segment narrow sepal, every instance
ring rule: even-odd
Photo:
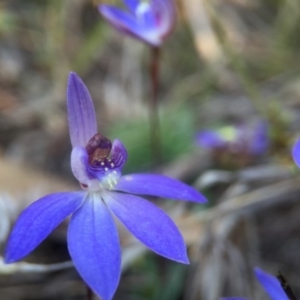
[[[115,190],[122,191],[129,193],[155,196],[172,199],[179,200],[199,202],[207,202],[204,196],[195,189],[175,179],[165,176],[161,175],[149,174],[132,174],[128,175],[122,176],[119,182],[114,188]]]
[[[93,103],[91,97],[87,88],[83,82],[77,74],[73,72],[71,72],[68,79],[67,98],[68,117],[69,127],[71,142],[73,147],[80,146],[85,147],[88,142],[97,132],[97,128],[96,117]]]
[[[289,300],[287,296],[281,286],[279,280],[275,277],[265,272],[259,268],[255,267],[254,271],[257,279],[265,290],[268,295],[270,296],[271,300]]]
[[[21,259],[32,251],[69,215],[78,209],[84,200],[85,194],[84,192],[65,192],[63,193],[57,193],[48,195],[34,202],[23,211],[17,220],[13,228],[8,240],[5,253],[5,263],[11,263]]]
[[[158,254],[175,261],[187,264],[190,263],[187,256],[186,247],[183,238],[177,227],[171,219],[160,209],[151,203],[139,197],[120,193],[108,192],[103,197],[106,203],[111,210],[134,236],[152,250]]]
[[[121,260],[120,248],[117,230],[112,217],[105,205],[97,193],[91,193],[81,208],[74,213],[69,224],[68,237],[68,248],[73,261],[76,268],[83,279],[102,300],[108,300],[112,299],[118,284],[120,276]]]

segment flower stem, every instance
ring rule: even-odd
[[[153,163],[153,165],[156,167],[160,165],[162,161],[162,152],[161,137],[159,117],[158,108],[158,98],[159,76],[159,68],[160,52],[160,48],[156,47],[152,47],[151,50],[150,81],[151,79],[151,97],[149,103],[149,112],[150,134],[150,140]]]

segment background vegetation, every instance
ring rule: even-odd
[[[135,300],[147,299],[160,300],[216,300],[222,296],[245,296],[251,299],[264,299],[264,293],[255,281],[252,270],[255,265],[275,275],[279,268],[287,277],[296,294],[300,295],[299,277],[300,271],[299,251],[300,247],[300,183],[299,172],[291,157],[291,148],[299,133],[300,123],[300,2],[296,0],[177,0],[178,20],[176,30],[163,47],[162,80],[160,90],[160,112],[163,142],[163,164],[156,170],[190,183],[205,193],[210,202],[205,206],[164,200],[155,202],[168,212],[179,226],[187,242],[191,263],[189,267],[168,261],[147,251],[120,227],[120,234],[124,251],[122,280],[114,299]],[[96,106],[101,133],[112,138],[117,137],[123,141],[129,151],[129,161],[123,173],[149,171],[151,164],[147,107],[149,93],[147,68],[149,63],[149,55],[147,47],[118,33],[102,20],[96,8],[100,1],[84,0],[5,0],[0,2],[0,244],[3,249],[9,229],[17,215],[25,206],[46,193],[78,188],[69,166],[71,147],[68,134],[65,99],[66,81],[70,70],[76,71],[88,86]],[[0,264],[0,299],[86,299],[86,288],[72,267],[59,267],[57,272],[45,272],[34,265],[5,266]],[[270,148],[267,154],[237,165],[238,155],[221,164],[208,151],[197,146],[194,139],[197,132],[203,129],[239,122],[250,124],[262,119],[269,123]],[[29,263],[50,264],[69,260],[65,237],[67,224],[63,224],[27,259]]]

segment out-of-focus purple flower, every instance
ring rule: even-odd
[[[72,214],[68,230],[68,249],[77,270],[85,281],[103,300],[112,299],[118,284],[120,275],[121,257],[120,247],[117,230],[112,217],[112,212],[135,237],[156,253],[170,259],[183,263],[189,263],[183,238],[173,221],[160,209],[144,199],[131,194],[148,195],[202,203],[207,201],[198,191],[174,179],[162,175],[146,174],[136,174],[121,176],[122,169],[127,159],[127,152],[123,144],[118,140],[111,141],[98,133],[93,102],[85,85],[75,73],[70,73],[67,94],[68,118],[72,146],[71,161],[71,166],[74,176],[78,179],[83,191],[73,192],[63,192],[48,195],[38,200],[25,209],[19,217],[8,239],[5,256],[6,263],[11,263],[21,259],[37,247],[68,215]]]
[[[198,133],[196,137],[196,142],[199,146],[207,148],[214,150],[221,150],[236,154],[239,153],[245,153],[249,155],[258,155],[262,154],[267,150],[269,142],[268,135],[268,128],[266,122],[259,122],[252,126],[249,127],[245,125],[229,126],[223,127],[217,130],[204,130]]]
[[[300,139],[298,140],[297,140],[293,147],[292,151],[292,155],[295,162],[300,169]]]
[[[128,12],[122,10],[114,6],[108,5],[99,5],[98,10],[106,20],[114,27],[121,32],[139,39],[155,47],[159,47],[163,42],[171,33],[174,27],[176,19],[176,14],[173,0],[151,0],[147,1],[139,0],[124,0],[124,4],[128,7]]]
[[[260,283],[270,298],[272,300],[289,300],[289,299],[286,294],[282,288],[280,283],[278,279],[275,277],[265,272],[259,268],[255,267],[257,268],[253,269],[257,279]],[[223,298],[220,300],[247,300],[246,298],[230,297],[228,298]]]

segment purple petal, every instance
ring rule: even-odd
[[[22,258],[28,254],[42,242],[66,217],[78,209],[83,203],[85,192],[66,192],[64,193],[50,194],[34,202],[23,211],[17,220],[15,225],[10,235],[7,243],[5,259],[6,263],[12,263]]]
[[[151,3],[152,10],[155,16],[156,16],[157,26],[159,29],[160,35],[163,40],[168,36],[170,35],[173,30],[175,26],[176,18],[176,11],[174,3],[172,0],[152,0]]]
[[[82,188],[83,189],[91,191],[93,190],[95,191],[99,190],[100,186],[100,185],[99,181],[97,177],[92,175],[88,172],[89,170],[88,155],[86,149],[82,147],[78,146],[73,148],[71,155],[71,168],[73,173],[75,177],[79,182]],[[103,176],[104,170],[102,173],[102,178]]]
[[[221,300],[247,300],[247,298],[235,297],[228,297],[224,298],[219,299]]]
[[[139,0],[123,0],[124,4],[129,8],[132,13],[135,13],[136,9],[140,2]]]
[[[190,201],[199,202],[207,202],[204,196],[200,194],[197,190],[175,179],[167,177],[162,175],[146,174],[132,174],[128,175],[122,176],[119,182],[114,188],[114,190],[121,191],[129,193],[156,196],[164,198],[168,198],[178,200]]]
[[[297,140],[292,149],[292,155],[295,162],[300,169],[300,139],[298,140]]]
[[[259,155],[264,153],[267,149],[269,144],[268,131],[268,127],[266,122],[259,122],[253,130],[252,137],[250,140],[249,145],[249,150],[251,154],[255,155]]]
[[[73,147],[80,146],[85,147],[87,143],[97,132],[97,126],[95,112],[93,103],[88,90],[85,85],[76,73],[71,72],[69,76],[67,94],[68,119],[69,125],[70,134],[71,142]]]
[[[83,184],[88,185],[89,185],[90,177],[87,172],[88,159],[88,155],[86,149],[80,146],[75,146],[77,147],[74,147],[71,153],[71,167],[73,174],[78,181]]]
[[[289,300],[287,296],[281,286],[279,280],[275,277],[265,272],[259,268],[255,267],[254,271],[257,279],[263,287],[272,300]]]
[[[204,130],[200,132],[199,132],[196,137],[196,141],[199,146],[207,148],[215,148],[222,147],[226,145],[226,141],[215,131],[211,130]]]
[[[82,207],[75,212],[72,217],[69,225],[68,236],[68,246],[71,257],[77,270],[84,280],[102,300],[107,300],[112,299],[117,287],[119,281],[120,275],[121,259],[120,248],[117,230],[111,215],[100,197],[97,193],[91,193]]]
[[[138,6],[135,13],[136,13],[136,17],[141,26],[145,26],[146,28],[157,30],[156,25],[156,20],[152,10],[150,4],[147,2],[142,1]]]
[[[134,16],[128,13],[123,11],[118,8],[111,5],[103,5],[98,5],[98,9],[101,15],[114,27],[118,30],[124,33],[131,34],[140,34],[139,29],[139,27],[136,20]]]
[[[102,16],[114,27],[122,33],[124,33],[139,39],[148,43],[154,46],[159,46],[161,43],[161,39],[156,29],[145,27],[145,24],[140,24],[134,16],[119,9],[113,6],[109,5],[99,5],[98,9]]]
[[[119,193],[109,192],[103,196],[105,201],[108,206],[134,236],[152,250],[158,254],[175,261],[188,264],[189,262],[187,255],[186,248],[183,238],[173,221],[160,209],[146,200],[136,196]]]

